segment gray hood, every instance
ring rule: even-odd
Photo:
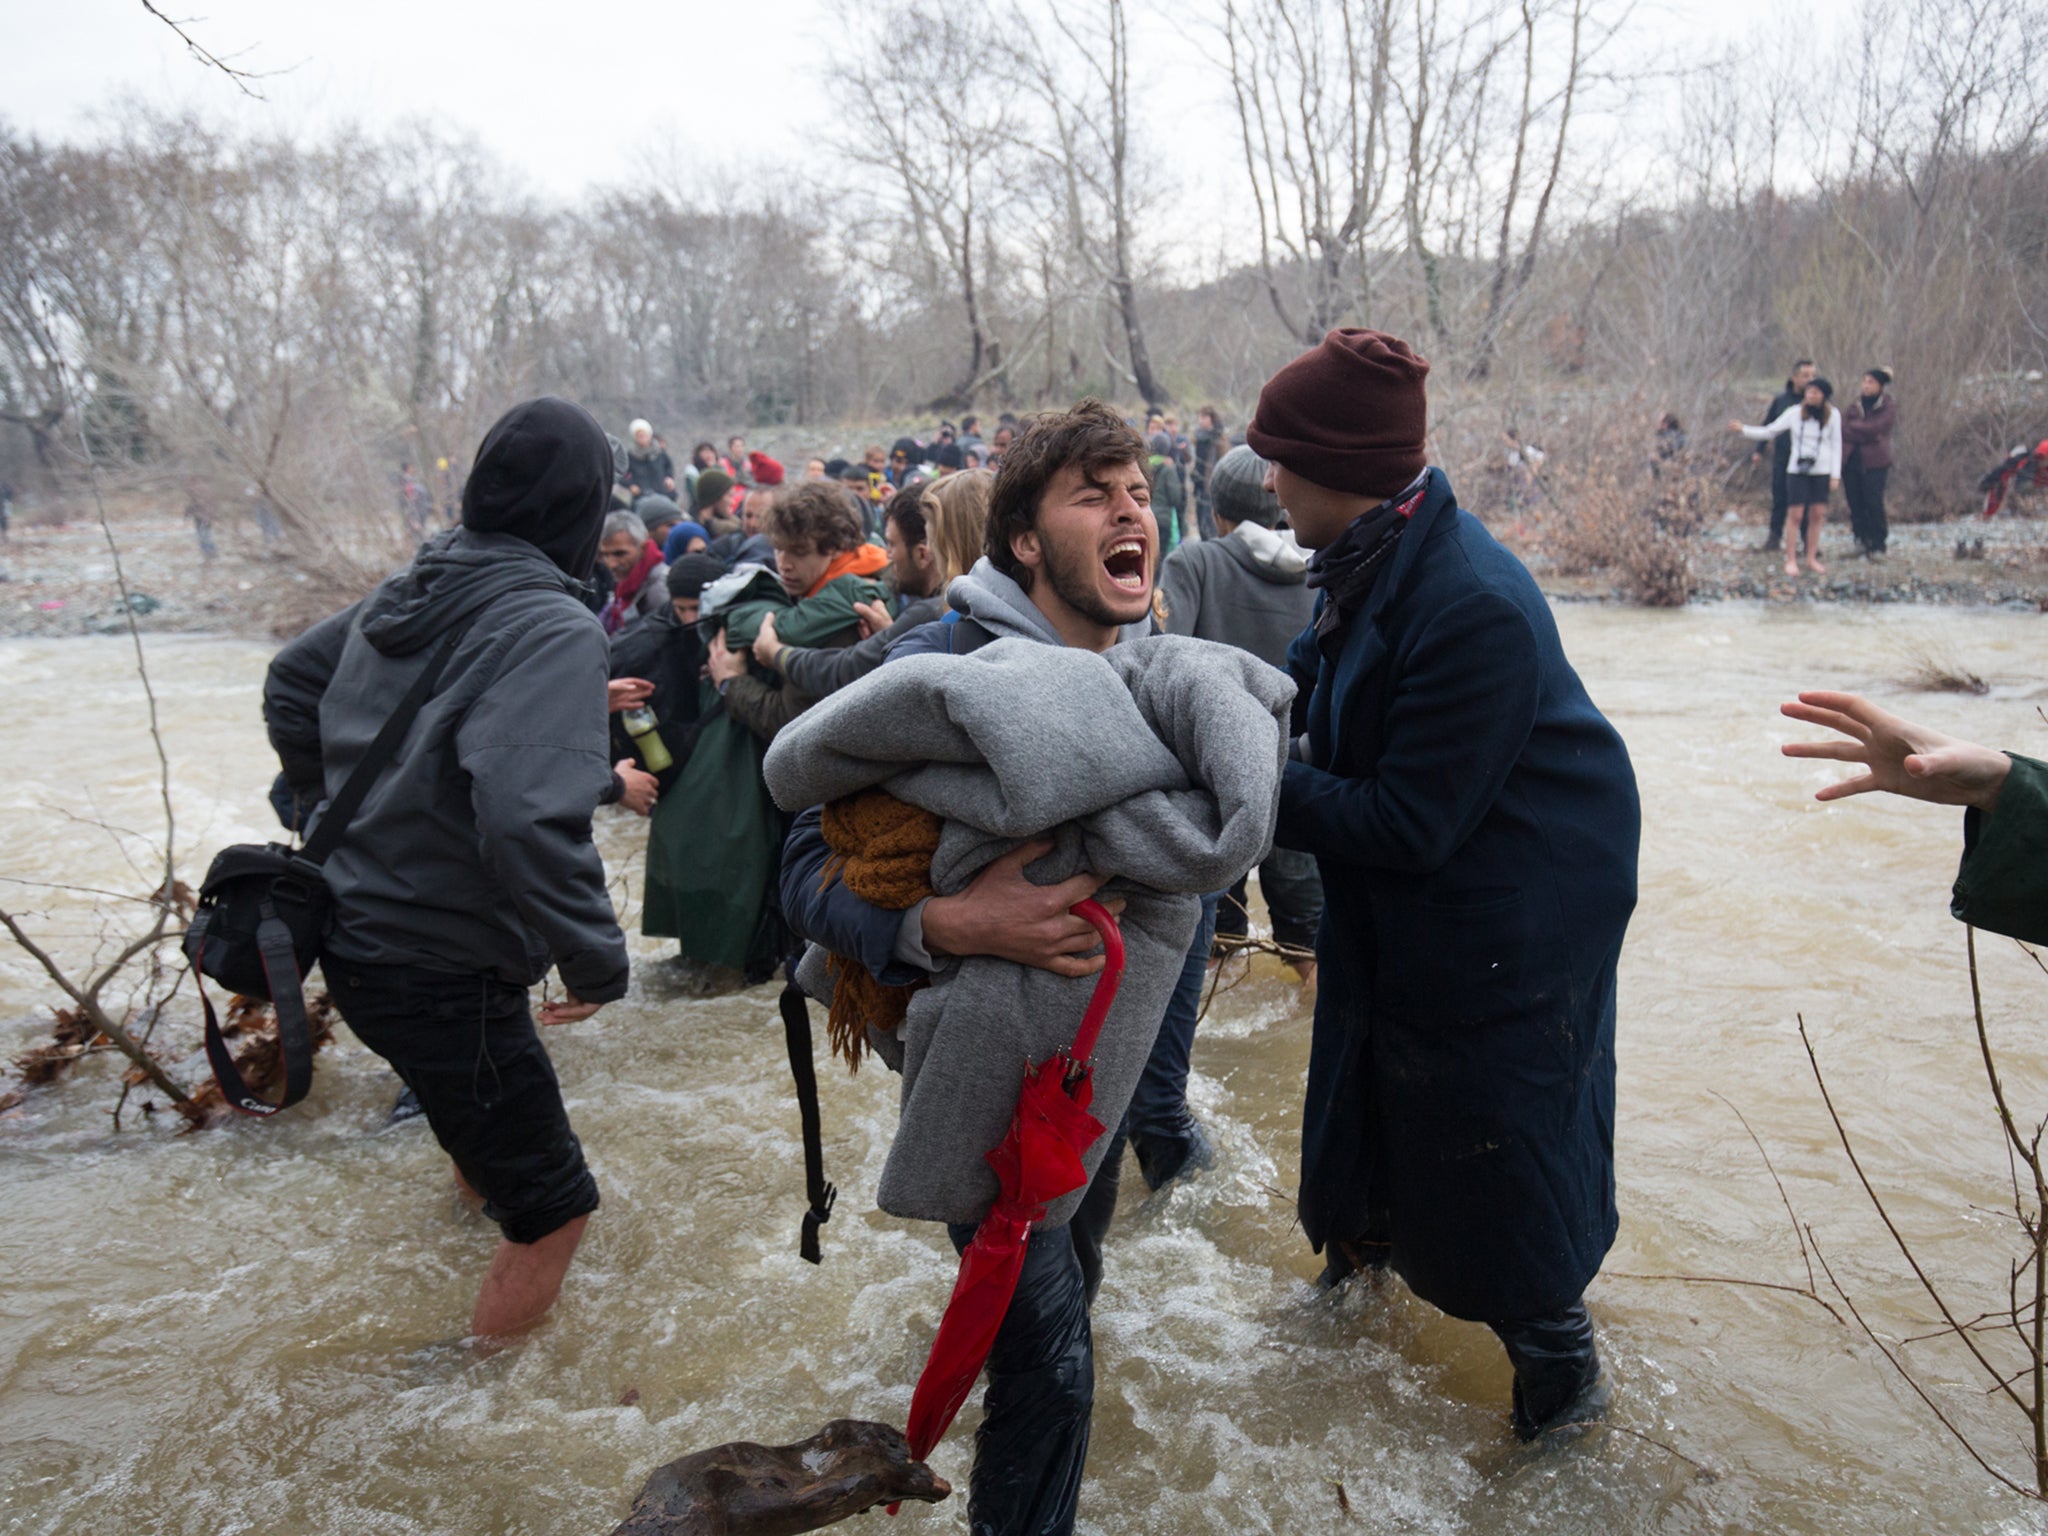
[[[410,566],[388,578],[363,605],[361,634],[379,653],[391,656],[412,655],[504,593],[524,589],[560,591],[580,597],[584,585],[566,576],[548,555],[522,537],[461,527],[439,536],[422,548]]]
[[[1289,533],[1247,522],[1238,525],[1221,545],[1244,567],[1265,581],[1281,584],[1300,585],[1305,581],[1308,559]]]
[[[986,556],[978,559],[969,574],[954,578],[945,595],[950,608],[991,632],[996,639],[1022,638],[1063,647],[1064,641],[1017,581],[999,571]],[[1150,616],[1123,627],[1121,641],[1144,638],[1152,632]]]

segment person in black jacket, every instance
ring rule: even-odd
[[[459,1176],[504,1234],[475,1304],[470,1331],[480,1341],[500,1340],[535,1323],[551,1308],[598,1196],[528,1006],[528,990],[555,969],[565,991],[540,1009],[541,1024],[581,1021],[627,991],[628,959],[590,827],[595,807],[615,785],[605,727],[606,638],[577,593],[593,567],[612,481],[611,451],[598,424],[577,405],[547,397],[515,407],[486,434],[464,492],[461,527],[439,536],[369,598],[311,627],[273,660],[264,690],[265,721],[296,800],[337,793],[414,680],[457,634],[442,680],[324,867],[334,902],[322,963],[327,986],[349,1027],[404,1078]]]
[[[1789,434],[1773,440],[1771,486],[1772,498],[1769,528],[1766,540],[1759,548],[1764,552],[1778,551],[1782,546],[1782,537],[1789,510],[1789,481],[1791,442]],[[1772,400],[1763,419],[1766,423],[1777,420],[1784,412],[1803,401],[1805,388],[1817,374],[1816,364],[1810,359],[1798,359],[1784,387]],[[1805,553],[1803,525],[1800,531],[1801,553]],[[1759,443],[1755,455],[1761,457],[1765,449]]]
[[[1303,1133],[1299,1218],[1312,1245],[1331,1251],[1329,1280],[1364,1266],[1391,1266],[1424,1301],[1494,1329],[1514,1366],[1513,1427],[1522,1439],[1599,1410],[1601,1369],[1583,1294],[1617,1233],[1613,1162],[1617,958],[1635,898],[1640,806],[1627,751],[1566,660],[1549,607],[1528,571],[1459,506],[1445,475],[1425,461],[1427,363],[1396,338],[1339,329],[1267,382],[1247,434],[1312,562],[1315,618],[1290,649],[1297,741],[1283,778],[1277,843],[1316,854],[1326,895]]]
[[[619,633],[611,642],[608,693],[614,752],[622,758],[644,758],[644,752],[621,724],[622,713],[645,706],[656,717],[658,734],[672,761],[655,775],[660,792],[670,788],[690,756],[702,719],[706,649],[698,628],[703,588],[725,575],[724,567],[712,556],[698,553],[682,556],[666,573],[667,610]]]

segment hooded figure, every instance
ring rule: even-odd
[[[623,996],[629,961],[591,833],[591,815],[610,785],[604,632],[578,596],[592,568],[612,483],[611,447],[589,413],[563,400],[542,398],[514,408],[486,434],[464,492],[461,526],[437,538],[369,597],[312,627],[278,653],[263,695],[269,734],[293,786],[312,796],[337,793],[417,677],[445,652],[440,681],[323,868],[334,899],[323,970],[341,1014],[366,1045],[392,1063],[418,1098],[435,1133],[506,1238],[492,1275],[511,1275],[525,1291],[486,1288],[471,1324],[478,1334],[504,1331],[503,1296],[552,1299],[597,1194],[528,1009],[528,989],[556,969],[572,1010]],[[480,1063],[489,1062],[488,1093],[478,1089]]]

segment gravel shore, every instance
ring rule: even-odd
[[[1721,521],[1689,543],[1697,602],[1737,599],[1774,603],[1931,604],[2048,611],[2048,517],[2004,514],[1988,522],[1973,517],[1893,528],[1889,555],[1872,561],[1855,557],[1845,530],[1831,528],[1822,546],[1827,573],[1784,577],[1781,556],[1759,552],[1763,528],[1747,510],[1735,522]],[[321,605],[283,547],[267,550],[252,519],[226,516],[215,525],[216,558],[203,560],[193,529],[177,512],[157,505],[117,508],[112,521],[143,631],[283,635],[296,632]],[[126,627],[105,538],[93,517],[79,514],[63,524],[16,522],[10,540],[0,547],[0,637],[114,633]],[[1559,601],[1626,602],[1610,575],[1564,576],[1548,570],[1540,548],[1523,551],[1545,591]],[[1513,529],[1497,529],[1514,545]]]

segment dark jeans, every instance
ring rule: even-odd
[[[1259,868],[1262,891],[1267,903],[1275,941],[1290,947],[1313,950],[1323,907],[1322,885],[1313,853],[1276,847]],[[1219,942],[1226,938],[1243,938],[1248,930],[1248,876],[1239,880],[1224,896],[1216,912],[1214,953],[1220,954],[1226,948]]]
[[[1767,542],[1772,547],[1780,545],[1787,520],[1789,503],[1789,457],[1781,457],[1774,454],[1771,473],[1771,511]],[[1798,535],[1803,549],[1803,521]]]
[[[599,1206],[598,1191],[568,1120],[556,1076],[528,1009],[527,991],[488,976],[366,964],[331,956],[322,963],[330,994],[351,1029],[365,1045],[389,1063],[416,1096],[437,1140],[512,1243],[533,1243]]]
[[[983,1419],[975,1438],[975,1457],[969,1481],[968,1525],[974,1536],[1068,1536],[1074,1529],[1076,1504],[1089,1443],[1094,1379],[1090,1308],[1100,1274],[1101,1245],[1115,1202],[1122,1138],[1116,1137],[1080,1209],[1068,1226],[1034,1231],[1028,1241],[1017,1287],[988,1357]],[[962,1252],[973,1237],[973,1226],[949,1225],[949,1237]]]
[[[1220,893],[1202,898],[1202,916],[1184,960],[1182,973],[1169,1000],[1152,1049],[1126,1115],[1125,1126],[1131,1138],[1140,1143],[1190,1144],[1201,1135],[1186,1105],[1186,1088],[1209,951],[1217,919]],[[1148,1166],[1148,1182],[1164,1182],[1164,1177],[1154,1181]]]
[[[1859,545],[1875,554],[1885,552],[1888,541],[1888,523],[1884,497],[1890,466],[1876,469],[1865,469],[1852,460],[1843,467],[1842,484],[1850,512],[1853,535]]]
[[[1561,1311],[1545,1316],[1497,1322],[1489,1325],[1503,1344],[1514,1368],[1513,1411],[1515,1432],[1520,1439],[1530,1440],[1557,1423],[1599,1376],[1600,1368],[1591,1318],[1582,1300]]]

